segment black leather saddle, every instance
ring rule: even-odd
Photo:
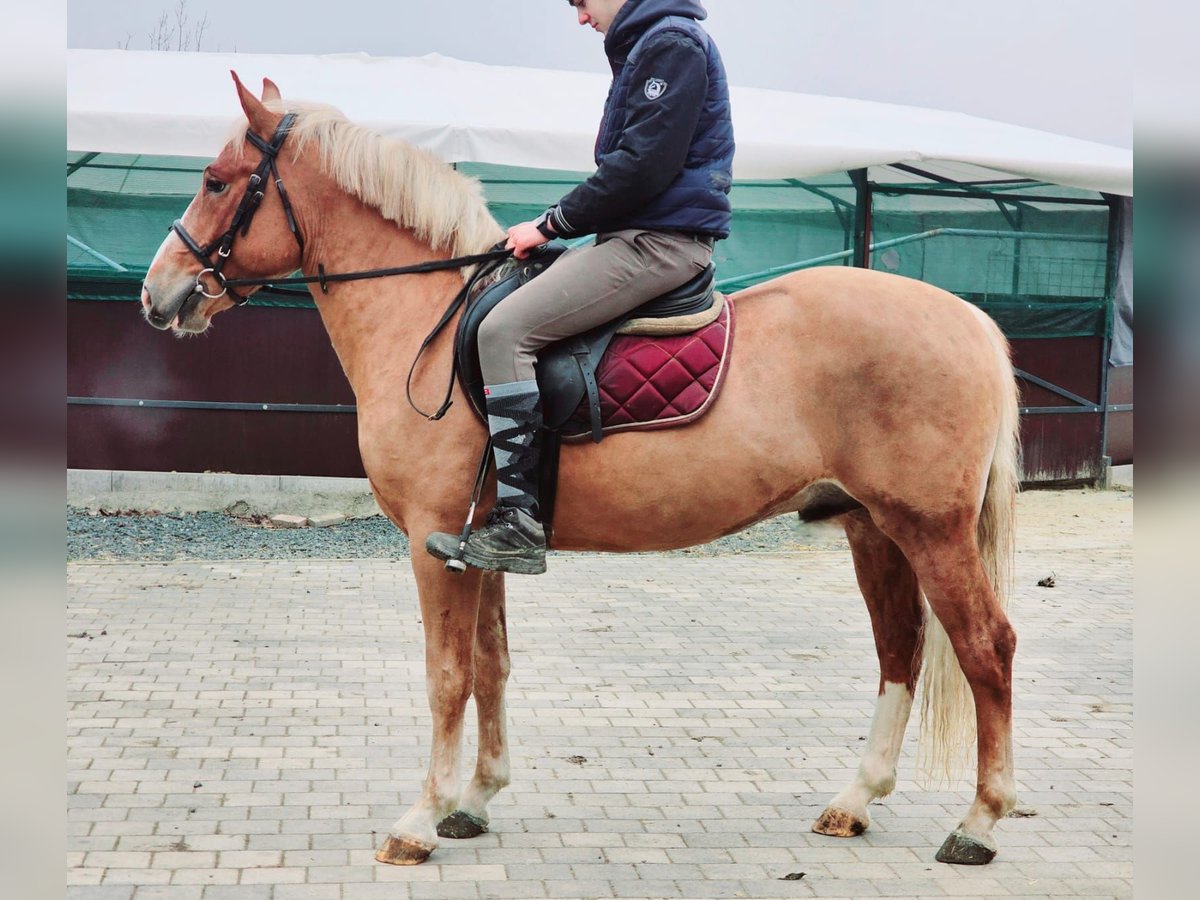
[[[624,323],[632,319],[653,318],[663,319],[700,313],[710,308],[714,301],[715,266],[710,264],[704,272],[684,285],[643,305],[612,321],[580,335],[549,345],[538,354],[536,372],[543,408],[544,428],[557,433],[587,396],[589,402],[592,439],[598,443],[602,437],[600,402],[596,373],[601,360],[613,337]],[[503,299],[550,267],[568,249],[560,243],[551,243],[522,260],[512,260],[502,265],[497,279],[474,299],[469,299],[467,308],[460,319],[455,339],[455,369],[461,385],[478,415],[487,422],[483,379],[480,371],[477,338],[481,322]]]

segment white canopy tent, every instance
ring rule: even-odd
[[[217,153],[240,112],[228,70],[235,69],[246,84],[256,89],[264,75],[278,84],[284,96],[333,104],[356,122],[430,150],[444,160],[578,171],[591,171],[593,144],[609,78],[599,74],[484,65],[433,55],[416,58],[378,58],[362,54],[326,55],[183,53],[68,49],[67,136],[70,151],[211,157]],[[951,164],[960,179],[966,166],[1093,191],[1132,196],[1132,151],[957,113],[833,97],[736,87],[731,90],[737,148],[734,174],[737,179],[799,178],[893,163],[923,165]]]

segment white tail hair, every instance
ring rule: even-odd
[[[924,636],[924,663],[922,675],[921,732],[917,766],[928,783],[954,783],[962,777],[965,764],[973,758],[976,735],[975,707],[972,694],[949,638],[927,603]],[[1020,482],[1020,454],[1018,396],[1008,342],[988,315],[978,312],[990,333],[1003,377],[1000,382],[1003,387],[995,446],[976,528],[976,539],[982,565],[1002,609],[1007,609],[1011,584],[1015,536],[1015,501]]]

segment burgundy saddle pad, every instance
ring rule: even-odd
[[[599,366],[597,373],[603,433],[672,427],[694,421],[706,412],[716,399],[725,376],[731,351],[734,326],[733,306],[726,297],[723,312],[714,322],[692,333],[665,337],[618,335],[614,337]],[[563,440],[570,441],[588,438],[591,431],[587,397],[562,427]]]

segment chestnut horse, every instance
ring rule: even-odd
[[[832,800],[812,828],[826,835],[853,836],[868,828],[868,804],[893,790],[903,735],[924,660],[925,735],[942,761],[978,745],[975,801],[937,854],[945,862],[982,863],[994,857],[993,825],[1015,805],[1011,733],[1011,676],[1015,639],[1002,600],[1011,554],[1017,471],[1017,394],[1006,341],[987,315],[943,290],[906,278],[850,267],[826,267],[791,274],[735,294],[737,341],[721,397],[707,416],[683,428],[616,435],[563,448],[552,546],[559,550],[618,551],[666,550],[704,543],[782,513],[841,518],[848,537],[858,582],[869,610],[880,663],[879,697],[864,756],[851,783]],[[471,836],[487,829],[489,800],[510,781],[504,694],[509,671],[503,575],[473,570],[456,577],[421,549],[430,531],[458,532],[487,432],[459,391],[446,417],[432,422],[396,399],[420,344],[464,282],[465,268],[313,287],[313,297],[356,397],[361,458],[380,508],[409,537],[425,635],[427,684],[433,724],[430,766],[420,798],[393,826],[376,859],[395,864],[419,863],[436,848],[438,835]],[[285,104],[269,80],[260,101],[234,76],[246,121],[205,171],[199,191],[152,261],[141,293],[145,316],[158,328],[203,333],[214,315],[235,305],[224,281],[279,278],[293,271],[343,273],[478,254],[504,237],[481,197],[480,186],[424,152],[356,126],[327,106]],[[413,395],[436,403],[451,363],[452,327],[435,339],[414,373]],[[457,776],[465,708],[472,694],[478,709],[479,749],[474,775],[462,789]],[[244,216],[246,202],[258,207],[252,224]]]

